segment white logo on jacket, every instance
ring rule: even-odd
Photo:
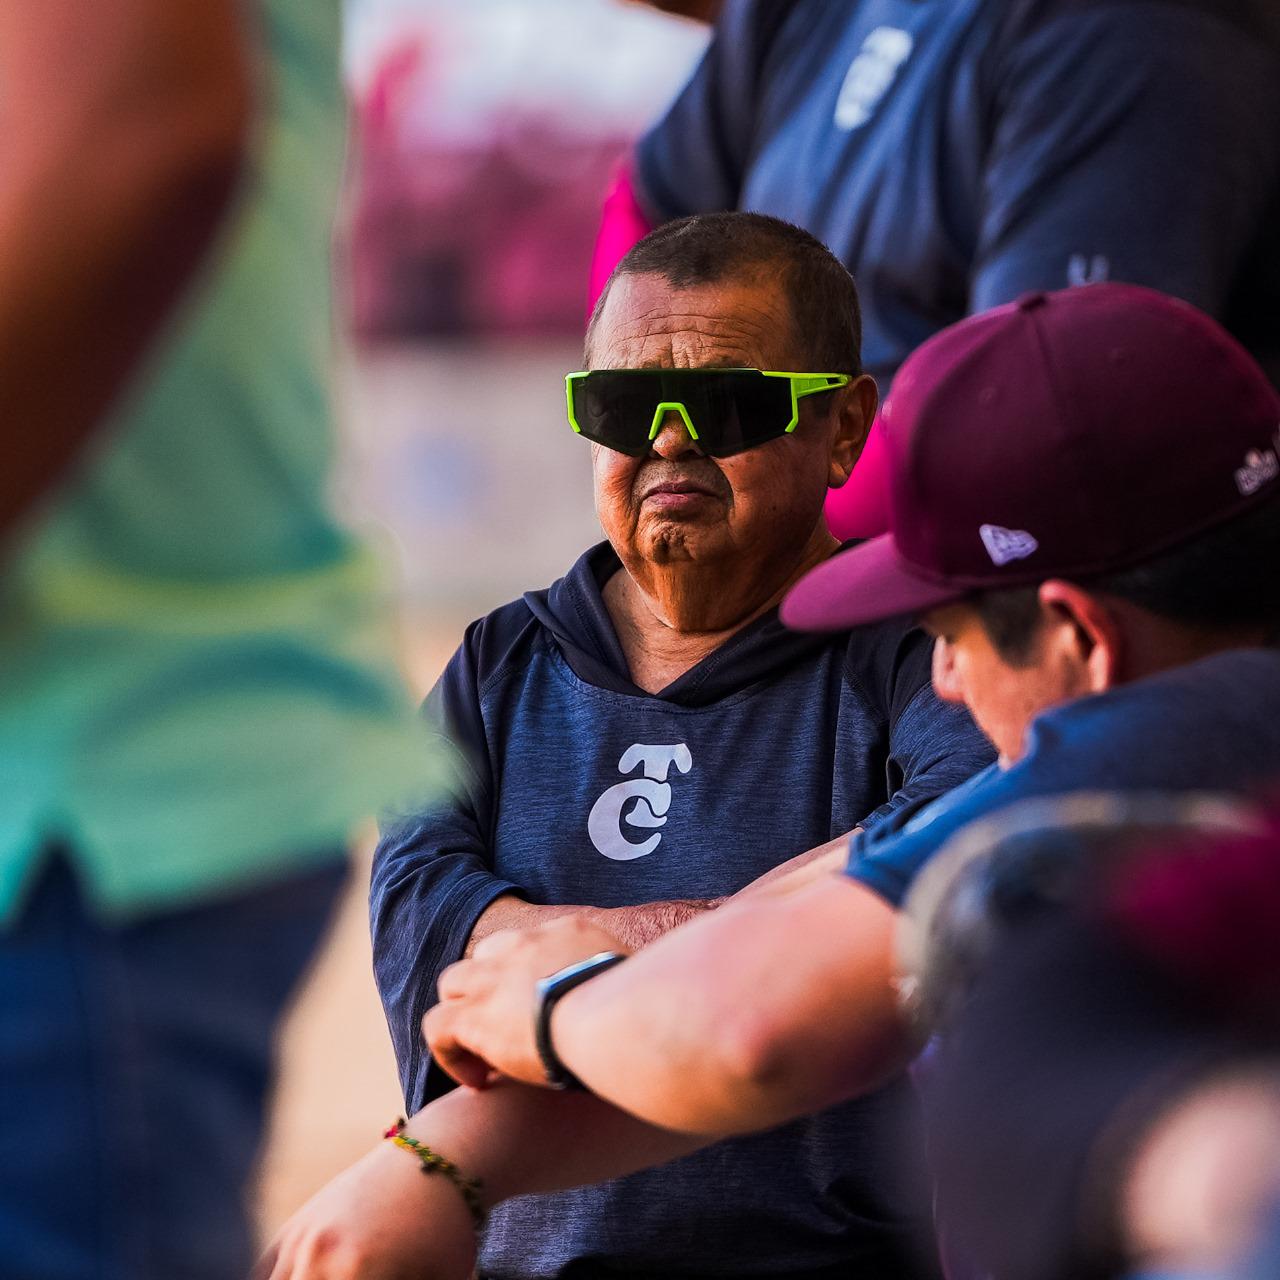
[[[875,108],[894,81],[899,69],[912,52],[914,41],[910,32],[882,25],[869,33],[846,73],[835,107],[834,120],[836,127],[848,131],[861,127],[871,118]]]
[[[635,844],[627,838],[622,825],[651,829],[665,825],[672,797],[672,786],[666,781],[669,769],[673,764],[680,774],[687,774],[692,766],[692,757],[686,743],[667,745],[634,744],[625,751],[618,765],[619,773],[628,774],[641,765],[643,776],[623,781],[611,786],[597,799],[588,816],[587,830],[594,847],[605,857],[619,861],[633,860],[651,854],[661,841],[661,832],[656,832]],[[632,799],[636,802],[630,813],[623,819],[623,809]]]

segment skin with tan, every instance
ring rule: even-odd
[[[821,510],[826,491],[847,481],[875,413],[876,391],[872,379],[863,377],[831,395],[801,401],[801,419],[794,433],[720,460],[702,454],[675,413],[668,414],[648,456],[638,458],[592,445],[594,502],[600,524],[623,564],[602,593],[635,685],[653,694],[662,690],[721,646],[731,635],[777,605],[791,584],[838,548]],[[586,360],[591,368],[666,368],[741,367],[809,371],[805,347],[793,334],[789,306],[775,279],[737,279],[676,290],[659,276],[617,277],[589,337]],[[466,954],[495,933],[580,914],[634,950],[720,904],[722,900],[674,900],[610,909],[579,905],[534,905],[508,894],[492,902],[473,927]],[[798,869],[816,855],[806,850],[785,866]]]
[[[593,475],[596,515],[626,569],[606,586],[605,597],[639,686],[654,693],[722,644],[732,633],[775,605],[801,574],[831,555],[839,545],[826,527],[821,508],[828,487],[842,486],[853,468],[875,409],[875,385],[865,377],[831,395],[825,407],[803,400],[796,432],[727,458],[704,457],[674,413],[669,414],[649,456],[638,458],[593,445]],[[588,357],[597,368],[686,368],[745,367],[800,370],[809,364],[804,348],[792,335],[787,300],[774,282],[730,281],[677,291],[657,276],[623,276],[614,283],[593,332]]]

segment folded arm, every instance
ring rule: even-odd
[[[666,900],[617,908],[602,908],[583,905],[545,905],[529,903],[514,895],[504,895],[494,900],[481,914],[470,934],[465,955],[470,958],[483,939],[507,930],[532,928],[569,916],[579,916],[612,936],[627,951],[639,950],[677,927],[728,902],[740,900],[745,894],[790,892],[810,882],[819,874],[840,869],[856,829],[825,844],[802,853],[756,878],[730,898]]]
[[[559,1093],[506,1082],[482,1093],[460,1088],[428,1106],[410,1120],[406,1132],[456,1163],[465,1176],[483,1181],[485,1205],[489,1207],[514,1195],[557,1190],[599,1181],[670,1161],[713,1140],[659,1131],[588,1095]],[[254,1274],[262,1280],[467,1280],[475,1264],[474,1230],[460,1193],[442,1175],[424,1175],[413,1155],[384,1142],[317,1194],[287,1223]]]
[[[651,1124],[691,1134],[720,1135],[766,1129],[872,1088],[904,1063],[913,1045],[897,996],[893,942],[897,914],[883,899],[844,876],[821,875],[792,893],[754,893],[675,932],[561,999],[552,1020],[553,1042],[562,1061],[598,1096]],[[604,948],[609,940],[584,921],[569,919],[526,933],[494,937],[472,959],[445,972],[440,981],[441,1002],[424,1020],[431,1050],[443,1067],[463,1082],[484,1085],[493,1069],[535,1085],[544,1080],[529,1014],[533,985],[567,954]]]

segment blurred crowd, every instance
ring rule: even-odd
[[[340,1],[9,0],[0,16],[0,426],[9,447],[0,493],[0,1269],[5,1280],[467,1280],[741,1277],[990,1280],[1255,1280],[1280,1274],[1280,22],[1271,0],[731,0],[713,3],[393,4],[352,7],[344,96]],[[331,510],[334,219],[347,141],[357,179],[337,227],[340,316],[357,340],[574,331],[584,347],[559,390],[604,538],[469,627],[422,708],[414,709],[395,659],[393,590],[375,556]],[[374,966],[406,1114],[262,1243],[245,1204],[275,1074],[278,1027],[346,882],[352,831],[371,815],[380,829],[368,897]],[[517,526],[545,523],[547,495],[524,483]],[[431,549],[465,567],[489,530]]]

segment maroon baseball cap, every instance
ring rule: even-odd
[[[838,554],[805,576],[782,603],[782,619],[800,630],[839,629],[939,606],[975,591],[1030,584],[1052,577],[1082,577],[1136,565],[1280,493],[1280,398],[1256,363],[1218,324],[1188,304],[1138,286],[1104,283],[1027,296],[949,327],[926,342],[901,367],[881,414],[890,473],[890,532]]]

